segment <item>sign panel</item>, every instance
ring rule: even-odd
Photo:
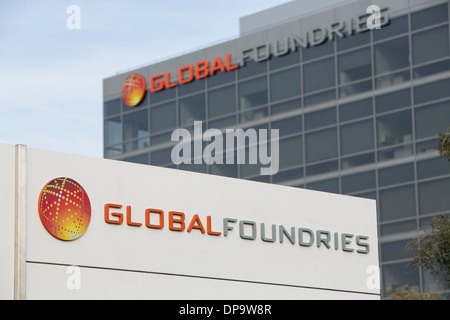
[[[102,159],[97,159],[32,149],[27,149],[27,238],[26,251],[27,273],[26,295],[28,299],[57,298],[233,299],[275,299],[336,298],[379,299],[379,289],[368,287],[369,269],[378,266],[376,219],[375,201],[365,199],[255,182]]]

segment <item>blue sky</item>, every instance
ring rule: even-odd
[[[238,35],[240,17],[285,3],[290,0],[214,0],[171,0],[165,1],[145,0],[0,0],[0,143],[15,144],[24,144],[30,147],[96,157],[103,157],[102,90],[102,80],[119,72],[160,59]],[[69,5],[78,5],[81,11],[81,30],[70,30],[65,26],[69,15],[65,12]]]

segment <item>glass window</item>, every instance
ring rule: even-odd
[[[322,181],[312,183],[308,183],[306,187],[307,189],[325,192],[335,193],[339,193],[339,180],[340,179],[337,178],[333,179]]]
[[[391,264],[383,265],[382,270],[382,277],[383,283],[382,287],[386,289],[390,289],[394,290],[405,285],[408,285],[408,288],[418,291],[420,290],[419,285],[419,268],[412,269],[410,260],[406,262],[402,262]]]
[[[311,106],[317,104],[324,103],[336,99],[336,91],[337,90],[333,89],[331,90],[310,95],[304,97],[304,106],[306,107]]]
[[[176,127],[176,102],[174,101],[168,103],[156,106],[150,108],[150,113],[151,133],[155,133],[172,129]]]
[[[328,41],[323,44],[306,48],[302,48],[302,53],[303,61],[305,61],[318,58],[327,55],[334,53],[334,41]]]
[[[109,119],[105,120],[105,145],[110,145],[120,143],[122,142],[122,131],[121,118],[119,117]]]
[[[237,70],[231,70],[233,71],[221,72],[217,72],[213,75],[207,78],[208,87],[210,88],[224,84],[232,82],[236,80],[236,74]]]
[[[312,162],[332,158],[337,156],[337,132],[336,128],[328,129],[312,133],[306,135],[306,162]]]
[[[374,29],[372,30],[373,34],[373,37],[374,41],[377,41],[385,39],[408,32],[408,15],[407,15],[396,18],[392,19],[391,18],[389,25],[385,26],[380,29]]]
[[[409,65],[409,41],[407,36],[399,38],[389,41],[383,42],[374,46],[375,74],[377,75],[389,72],[408,67]]]
[[[371,172],[366,172],[342,177],[342,192],[345,194],[364,190],[373,189],[376,187],[375,171],[369,171]]]
[[[157,103],[171,99],[174,99],[176,96],[176,87],[172,88],[166,89],[159,91],[150,93],[150,101],[151,105],[153,105]]]
[[[273,70],[280,68],[285,67],[292,65],[297,64],[300,62],[300,56],[299,51],[293,51],[295,52],[291,52],[288,54],[277,57],[278,56],[273,56],[270,60],[270,69]],[[282,50],[282,44],[278,44],[279,46],[279,50]]]
[[[374,147],[374,136],[373,119],[363,121],[342,126],[340,131],[341,153],[342,155],[346,155],[360,152],[373,149]]]
[[[126,158],[122,159],[125,161],[140,164],[149,164],[148,158],[149,160],[148,153],[144,153],[144,154],[139,155]]]
[[[128,152],[133,151],[140,149],[145,148],[149,146],[149,137],[147,137],[145,138],[137,139],[129,141],[124,143],[124,152]]]
[[[411,26],[412,30],[415,30],[423,28],[448,21],[448,8],[446,3],[442,5],[436,6],[427,9],[412,13],[411,16]]]
[[[355,33],[352,35],[347,35],[344,37],[337,37],[337,49],[338,51],[342,51],[347,49],[351,49],[361,45],[368,44],[370,41],[370,33],[368,32],[358,32],[360,33]]]
[[[104,102],[104,113],[105,117],[106,117],[120,113],[121,107],[121,99],[117,99],[113,100]]]
[[[446,79],[444,80],[438,81],[415,87],[414,90],[414,99],[416,105],[429,101],[441,99],[446,97],[450,97],[450,79]]]
[[[112,146],[104,149],[104,155],[106,158],[121,154],[123,152],[122,149],[122,144],[120,144],[118,145]]]
[[[303,79],[305,93],[313,92],[318,90],[325,89],[331,87],[335,85],[335,68],[334,57],[325,59],[304,65],[303,70]]]
[[[404,240],[386,243],[381,244],[381,259],[383,262],[410,258],[412,254],[411,250],[409,250],[408,243],[411,241],[408,239],[409,240]]]
[[[434,158],[417,162],[417,169],[418,179],[422,179],[440,176],[443,175],[450,175],[450,168],[447,159],[439,158]]]
[[[318,164],[310,165],[306,167],[306,175],[309,176],[317,175],[332,172],[334,172],[338,170],[338,161],[336,160],[331,160],[333,161],[322,162]]]
[[[179,100],[180,114],[180,126],[193,125],[193,121],[201,121],[205,119],[205,96],[203,93],[185,98]]]
[[[388,221],[410,217],[414,217],[416,213],[415,198],[415,190],[414,185],[409,185],[379,191],[379,205],[381,221]]]
[[[415,111],[416,135],[416,139],[419,139],[429,137],[435,137],[440,132],[444,131],[450,123],[450,100],[418,108]]]
[[[266,76],[246,81],[239,84],[239,106],[240,110],[250,109],[251,108],[265,104],[267,104],[268,100],[267,93],[267,79]]]
[[[449,194],[450,186],[450,179],[446,178],[448,179],[444,179],[427,182],[419,183],[418,187],[419,201],[419,208],[420,214],[441,213],[450,211],[450,198]]]
[[[237,171],[238,165],[236,164],[213,164],[211,165],[210,166],[210,173],[212,174],[229,177],[234,177],[236,178],[238,174]]]
[[[402,145],[389,148],[383,150],[378,152],[378,161],[383,161],[395,159],[404,158],[412,155],[413,153],[413,146],[412,144],[408,144],[406,145]]]
[[[371,98],[362,100],[339,106],[339,116],[341,122],[352,120],[364,117],[373,115],[373,111],[372,100]]]
[[[445,57],[449,55],[449,30],[448,25],[436,28],[417,33],[412,35],[412,41],[413,61],[414,65],[423,63]]]
[[[275,175],[272,176],[272,179],[273,183],[278,184],[283,184],[283,182],[287,182],[286,181],[299,179],[303,177],[303,168],[297,168],[288,170],[282,171],[280,171]]]
[[[366,78],[371,76],[371,60],[370,47],[365,48],[342,54],[338,56],[338,72],[339,84],[344,84]]]
[[[300,165],[303,163],[303,154],[302,150],[303,150],[302,136],[296,136],[289,138],[283,139],[279,141],[279,168],[282,169]]]
[[[208,94],[208,117],[213,118],[232,113],[236,111],[236,90],[234,85],[232,85],[209,91]]]
[[[342,86],[339,90],[339,94],[341,98],[342,98],[357,94],[372,90],[372,80],[367,80],[369,81],[365,81],[348,85],[344,86]]]
[[[300,80],[300,67],[296,67],[291,69],[285,70],[278,72],[270,74],[270,85],[271,101],[276,101],[300,95],[301,91]]]
[[[377,134],[378,146],[381,147],[412,141],[412,133],[411,112],[410,110],[406,110],[408,111],[399,112],[380,117],[377,120]]]
[[[154,165],[161,165],[169,163],[172,163],[171,152],[172,152],[172,148],[167,148],[165,149],[154,151],[151,153],[151,164]]]
[[[308,130],[336,124],[337,119],[336,118],[336,108],[334,107],[328,109],[310,113],[305,114],[305,129]]]
[[[374,152],[369,152],[371,153],[367,153],[355,156],[343,158],[341,160],[341,168],[344,169],[350,168],[354,167],[368,164],[376,162],[375,161],[375,156]]]
[[[380,235],[384,236],[385,235],[397,234],[411,231],[416,230],[417,226],[416,225],[416,221],[414,218],[413,220],[397,222],[393,223],[384,224],[380,225]]]
[[[405,89],[407,90],[397,91],[391,93],[375,97],[376,107],[376,113],[380,113],[385,112],[410,106],[411,104],[411,94],[410,89]]]
[[[241,79],[259,74],[263,73],[267,71],[267,63],[266,61],[262,62],[256,62],[252,60],[248,60],[250,61],[246,61],[245,66],[239,68],[238,71],[238,75],[239,79]]]
[[[275,105],[271,105],[271,114],[274,115],[290,111],[295,110],[299,110],[301,107],[301,100],[299,99],[295,99],[290,101],[280,103]]]
[[[299,133],[302,131],[302,118],[301,116],[297,116],[278,121],[272,122],[271,129],[278,129],[279,131],[279,137],[281,137],[292,134]]]
[[[239,114],[239,122],[242,123],[248,122],[250,121],[262,119],[268,116],[268,108],[269,107],[265,106],[260,108],[250,110]]]
[[[376,89],[385,88],[391,87],[405,82],[410,80],[410,73],[409,69],[404,71],[398,72],[385,75],[379,76],[375,79],[375,85]]]
[[[449,70],[450,70],[450,59],[448,60],[440,61],[422,66],[415,68],[414,69],[414,79],[416,79],[432,75],[438,73],[445,72]]]
[[[148,136],[149,133],[148,128],[148,109],[143,109],[136,112],[128,113],[123,116],[123,139],[126,140]]]
[[[382,187],[410,181],[414,180],[414,166],[412,162],[408,164],[402,165],[380,169],[378,173],[379,177],[379,186]]]
[[[199,80],[192,81],[188,83],[180,85],[178,91],[178,95],[181,96],[199,91],[205,89],[205,85],[206,81],[205,79],[197,79]]]

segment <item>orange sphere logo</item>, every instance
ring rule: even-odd
[[[91,205],[87,194],[81,185],[72,179],[64,177],[60,177],[52,180],[45,185],[40,194],[38,208],[41,221],[46,230],[53,236],[61,240],[74,240],[82,236],[88,227],[91,216]]]
[[[130,107],[137,106],[143,99],[145,95],[146,91],[146,86],[144,77],[141,74],[134,73],[128,76],[123,85],[122,91],[122,95],[124,103]]]

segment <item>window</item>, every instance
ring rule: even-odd
[[[450,199],[449,195],[450,185],[450,179],[446,178],[448,179],[443,179],[434,181],[419,183],[418,187],[419,201],[419,208],[420,214],[439,213],[446,212],[450,211]]]
[[[117,117],[105,120],[105,145],[111,145],[115,144],[123,142],[122,141],[122,128],[121,121],[120,117]]]
[[[412,134],[411,111],[409,110],[407,111],[399,112],[384,116],[377,119],[377,132],[378,146],[381,147],[412,141]]]
[[[126,158],[124,158],[124,161],[140,164],[149,164],[148,157],[148,153],[144,153],[146,154],[143,154]]]
[[[338,58],[338,66],[339,70],[338,72],[339,84],[344,84],[366,78],[371,76],[371,67],[370,48],[364,48],[359,50],[358,50],[339,55]]]
[[[335,85],[335,68],[334,57],[325,59],[304,65],[303,70],[303,77],[304,87],[305,93],[313,92],[318,90],[325,89],[331,87]]]
[[[300,116],[296,116],[298,117],[293,117],[285,119],[278,121],[272,122],[271,128],[274,129],[278,129],[279,131],[279,137],[281,137],[292,134],[299,133],[301,132],[302,126],[302,117]]]
[[[305,114],[305,126],[306,130],[309,130],[322,127],[336,124],[337,119],[336,118],[336,108],[334,107],[328,109],[310,113]]]
[[[165,149],[154,151],[151,153],[151,164],[156,165],[163,165],[169,163],[173,164],[172,163],[171,155],[172,149],[173,148],[167,148]]]
[[[406,186],[398,187],[379,191],[380,198],[379,200],[380,218],[382,222],[411,217],[414,217],[416,213],[415,198],[415,190],[414,185],[408,185]]]
[[[373,115],[372,99],[366,99],[339,106],[339,114],[341,122],[352,120],[369,116]]]
[[[372,30],[373,34],[373,37],[374,41],[377,41],[385,39],[408,32],[408,15],[407,15],[392,19],[391,20],[388,26],[383,27],[380,29],[376,29]]]
[[[265,104],[267,104],[268,100],[267,95],[267,79],[266,76],[246,81],[239,84],[239,106],[240,110],[248,109]]]
[[[306,135],[306,162],[312,162],[332,158],[337,156],[337,132],[336,128],[329,129],[312,133]]]
[[[148,109],[143,109],[136,112],[128,113],[123,116],[123,139],[126,140],[144,137],[149,135],[148,126]]]
[[[342,177],[342,192],[345,194],[364,190],[373,189],[376,187],[375,171],[370,171],[366,172]]]
[[[150,113],[151,133],[155,133],[172,129],[176,127],[176,103],[175,101],[152,107],[150,109]]]
[[[276,101],[300,95],[301,91],[300,80],[300,67],[296,67],[291,69],[285,70],[271,74],[270,78],[270,82],[271,90],[270,89],[271,97],[271,101]]]
[[[394,290],[402,286],[407,285],[411,289],[419,291],[419,268],[411,269],[411,261],[402,262],[391,264],[383,265],[382,270],[383,288],[387,289],[390,288]]]
[[[205,96],[204,93],[192,96],[179,100],[180,110],[180,125],[182,126],[193,125],[193,121],[200,121],[205,120]]]
[[[328,41],[323,44],[317,46],[313,46],[308,48],[302,48],[302,53],[303,61],[311,60],[314,59],[327,55],[334,53],[334,41]]]
[[[414,97],[416,105],[429,101],[441,99],[446,97],[450,97],[450,79],[446,79],[444,80],[438,81],[415,87],[414,90]]]
[[[178,89],[178,95],[181,96],[196,92],[205,89],[205,85],[206,81],[205,79],[200,79],[184,84],[180,85]]]
[[[417,162],[417,169],[418,179],[422,179],[440,176],[443,175],[449,175],[450,173],[449,167],[447,159],[439,158],[430,159]]]
[[[434,137],[440,132],[444,130],[450,123],[450,100],[415,109],[416,139],[420,139],[430,137]]]
[[[352,35],[347,35],[344,37],[337,37],[337,50],[340,51],[357,47],[357,46],[361,46],[370,42],[370,33],[368,32],[364,32],[360,33],[356,33]]]
[[[391,93],[375,97],[376,105],[376,113],[380,113],[385,112],[410,106],[411,104],[411,93],[410,89],[405,89],[407,90],[397,91]]]
[[[250,61],[246,61],[245,66],[239,68],[238,71],[238,75],[239,79],[252,76],[263,73],[267,71],[267,62],[256,62],[252,60],[248,60]]]
[[[394,71],[400,69],[405,68],[409,66],[409,41],[407,36],[403,37],[381,43],[374,46],[375,72],[376,75]]]
[[[289,168],[289,167],[301,165],[303,163],[302,140],[302,136],[294,136],[296,137],[287,138],[279,141],[279,168],[282,169]]]
[[[121,101],[120,99],[117,99],[113,100],[104,102],[104,113],[105,117],[113,115],[120,113],[121,107]]]
[[[437,6],[419,11],[411,14],[411,22],[412,30],[415,30],[423,28],[448,21],[448,9],[447,4]]]
[[[373,119],[363,121],[342,126],[340,131],[341,153],[342,155],[346,155],[360,152],[373,149],[374,147],[374,136]]]
[[[449,55],[449,36],[448,25],[436,28],[417,33],[412,35],[412,41],[413,61],[414,65],[423,63],[445,57]]]
[[[335,89],[334,89],[324,92],[320,92],[315,94],[309,95],[304,97],[304,106],[307,107],[313,105],[322,103],[336,99],[336,93]]]
[[[339,193],[339,180],[340,179],[337,178],[333,179],[322,181],[307,184],[307,189],[319,191],[334,193]]]
[[[407,182],[414,180],[414,165],[411,163],[403,165],[379,169],[379,186],[381,187]]]
[[[211,90],[208,94],[208,117],[213,118],[232,113],[236,111],[236,90],[234,85],[223,87],[219,89]]]

